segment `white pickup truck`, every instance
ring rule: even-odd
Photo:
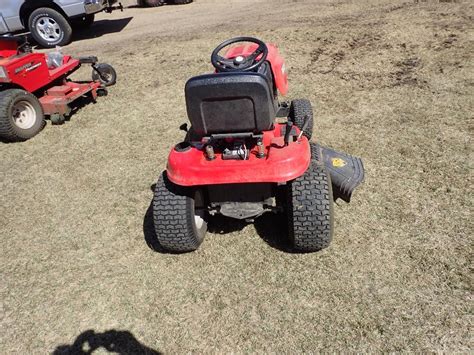
[[[118,0],[0,0],[0,35],[24,31],[30,31],[34,39],[43,47],[53,47],[67,44],[71,41],[72,35],[73,27],[89,27],[94,21],[94,14],[103,11],[109,12],[122,6],[113,6]]]

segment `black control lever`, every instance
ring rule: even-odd
[[[301,139],[301,138],[303,134],[307,128],[309,124],[310,120],[308,115],[305,115],[304,120],[303,126],[302,126],[299,134],[297,140]]]
[[[23,43],[19,45],[17,50],[17,54],[23,54],[21,53],[28,54],[33,53],[32,48],[28,40],[28,37],[25,35],[23,39]]]
[[[184,124],[180,125],[179,129],[183,131],[188,132],[188,124],[186,123],[182,123]]]
[[[290,139],[291,133],[293,126],[293,122],[289,120],[288,120],[286,125],[286,129],[284,139],[285,146],[287,146],[289,145],[289,141]]]

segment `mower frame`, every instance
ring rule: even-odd
[[[279,103],[278,94],[288,93],[288,77],[284,61],[275,45],[267,45],[258,39],[247,37],[239,37],[223,42],[212,52],[211,61],[216,70],[214,74],[190,78],[185,88],[188,117],[192,127],[181,126],[187,133],[185,139],[173,147],[168,157],[167,167],[156,184],[153,202],[153,214],[155,230],[160,245],[168,252],[187,252],[196,250],[203,241],[210,216],[220,215],[249,222],[267,212],[286,213],[289,236],[293,249],[302,252],[318,251],[329,246],[333,233],[333,196],[349,200],[353,190],[363,180],[363,171],[360,159],[332,151],[310,142],[313,128],[312,104],[306,99],[294,100],[290,103]],[[229,48],[223,56],[218,53],[229,46],[241,42],[247,43]],[[342,164],[329,166],[335,156]],[[338,184],[334,186],[331,181],[333,173]]]

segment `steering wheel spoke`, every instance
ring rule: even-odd
[[[221,56],[218,56],[217,63],[221,64],[220,65],[220,68],[224,69],[229,68],[238,68],[234,65],[234,61],[231,59],[227,59]]]
[[[230,59],[229,59],[219,56],[219,57],[218,61],[223,64],[232,64],[233,61]]]

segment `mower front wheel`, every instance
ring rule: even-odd
[[[157,182],[154,194],[153,205],[153,216],[155,232],[159,243],[166,251],[177,253],[190,252],[196,250],[200,246],[204,239],[207,229],[206,215],[204,199],[202,191],[198,189],[184,187],[176,185],[167,178],[166,172],[164,172]]]
[[[287,210],[289,235],[294,247],[297,251],[306,252],[318,251],[328,247],[332,241],[333,231],[333,198],[330,177],[323,165],[313,159],[305,174],[289,183],[287,187]]]
[[[33,137],[41,131],[45,124],[43,109],[37,97],[26,91],[19,89],[10,89],[0,92],[0,137],[8,141],[24,141]]]
[[[112,86],[116,84],[117,76],[115,69],[110,65],[105,63],[101,63],[94,66],[93,65],[92,80],[94,81],[98,81],[102,84],[106,86]]]

